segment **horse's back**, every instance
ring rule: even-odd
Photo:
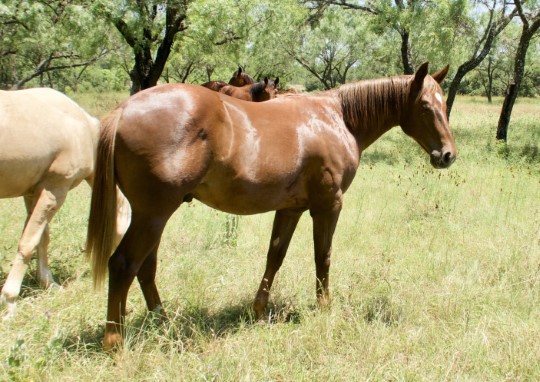
[[[171,205],[178,204],[185,198],[194,197],[211,206],[225,211],[246,214],[305,205],[307,198],[307,183],[311,174],[318,178],[321,164],[338,162],[334,157],[344,152],[350,151],[350,164],[342,165],[353,168],[357,165],[358,155],[353,139],[339,120],[339,111],[330,97],[320,97],[316,100],[310,100],[306,97],[295,97],[259,103],[247,102],[205,89],[184,84],[160,86],[137,94],[121,106],[122,114],[117,127],[115,161],[116,172],[122,189],[132,204],[137,204],[142,208],[153,207],[165,200],[171,201]]]
[[[0,92],[0,176],[3,180],[0,186],[0,194],[1,198],[20,196],[32,191],[35,186],[44,180],[69,182],[72,178],[77,183],[92,173],[95,148],[99,127],[99,121],[89,115],[76,103],[60,92],[47,88],[32,89]]]
[[[253,101],[250,91],[250,89],[251,85],[245,85],[241,87],[237,87],[232,85],[226,85],[219,90],[220,93],[239,99],[247,101]]]

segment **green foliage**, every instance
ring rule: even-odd
[[[242,66],[246,72],[256,79],[266,76],[293,79],[294,64],[286,53],[286,47],[297,44],[298,30],[304,19],[304,10],[298,3],[292,0],[266,1],[254,1],[250,0],[238,1],[199,1],[192,4],[188,12],[188,28],[178,41],[168,67],[168,71],[176,81],[186,73],[185,69],[188,65],[193,64],[193,71],[188,77],[187,82],[201,83],[210,80],[222,80],[227,81],[238,66]]]
[[[50,2],[7,0],[0,9],[0,42],[1,49],[0,62],[0,88],[9,88],[13,86],[49,86],[61,88],[75,84],[86,67],[96,61],[108,49],[109,41],[102,24],[96,21],[87,10],[84,3],[79,1]]]
[[[238,237],[239,215],[234,215],[228,214],[226,217],[225,230],[223,240],[223,244],[227,246],[236,247],[238,241]]]
[[[488,17],[487,9],[482,3],[463,0],[425,1],[405,2],[402,9],[394,1],[382,0],[357,3],[372,8],[376,14],[338,6],[328,6],[325,1],[311,2],[292,0],[195,0],[170,2],[170,6],[186,6],[185,30],[177,35],[161,81],[201,83],[210,79],[227,81],[239,65],[255,78],[280,76],[282,84],[300,84],[311,90],[335,86],[343,82],[402,73],[400,27],[409,29],[413,63],[417,65],[429,59],[433,68],[451,64],[450,75],[471,54],[484,32]],[[134,47],[144,49],[142,36],[146,34],[154,56],[161,41],[165,20],[165,3],[161,1],[146,2],[142,9],[138,2],[111,0],[52,2],[6,0],[0,7],[0,43],[0,88],[9,88],[18,83],[28,86],[52,86],[61,89],[115,91],[129,88],[129,73],[133,66],[133,50],[114,25],[119,20],[123,20],[135,39]],[[513,64],[513,58],[520,26],[517,20],[504,31],[490,55],[496,70],[495,96],[506,90]],[[537,96],[540,86],[537,64],[540,51],[539,39],[533,39],[527,60],[525,77],[521,90],[523,96]],[[466,76],[461,89],[463,93],[480,94],[484,92],[485,66]],[[59,67],[63,69],[42,72],[26,82],[49,57],[56,57],[44,67]],[[313,5],[323,10],[313,17]],[[525,3],[528,10],[534,9],[534,1]]]

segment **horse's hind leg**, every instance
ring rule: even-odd
[[[147,257],[141,266],[137,274],[137,278],[147,304],[148,310],[165,316],[165,311],[163,310],[161,300],[155,283],[155,279],[157,268],[157,251],[159,246],[159,242]]]
[[[10,318],[14,315],[16,305],[16,300],[19,296],[21,285],[29,263],[32,253],[40,243],[47,228],[49,222],[65,200],[67,189],[60,188],[52,190],[42,189],[28,218],[19,243],[18,251],[9,274],[1,292],[1,298],[7,305],[7,312],[3,319]],[[47,239],[43,244],[46,249]]]
[[[256,318],[261,320],[264,316],[269,297],[270,290],[275,276],[282,264],[295,229],[303,211],[291,210],[276,211],[274,220],[270,244],[267,255],[267,260],[265,272],[261,281],[253,306]]]
[[[149,307],[160,302],[154,282],[146,282],[155,277],[156,257],[158,245],[165,225],[170,215],[164,216],[152,216],[140,214],[134,211],[132,215],[131,223],[123,239],[109,260],[109,292],[107,314],[107,321],[103,343],[105,350],[109,350],[117,346],[122,342],[123,332],[123,321],[125,317],[128,291],[135,277],[141,275],[143,282],[142,287],[145,298],[150,297],[150,302],[147,301]],[[149,267],[141,271],[142,266]]]
[[[320,306],[326,306],[330,304],[329,281],[329,275],[330,261],[332,249],[332,240],[341,209],[341,203],[337,203],[333,209],[321,211],[311,211],[313,223],[313,235],[315,255],[316,273],[316,294],[318,302]]]

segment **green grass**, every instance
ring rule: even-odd
[[[196,202],[181,207],[168,224],[160,249],[157,283],[170,319],[165,325],[157,325],[145,309],[144,299],[136,283],[131,288],[128,305],[126,350],[110,356],[101,351],[106,305],[106,291],[94,292],[83,250],[90,191],[84,184],[72,192],[51,226],[50,258],[55,276],[65,285],[61,290],[41,291],[33,279],[34,260],[24,282],[16,319],[0,323],[0,380],[87,381],[540,381],[540,157],[537,152],[540,139],[540,101],[519,102],[514,109],[507,145],[496,143],[494,139],[500,104],[488,105],[482,99],[458,98],[451,120],[458,147],[458,161],[447,171],[432,170],[424,153],[396,127],[365,152],[356,179],[348,192],[335,236],[330,282],[334,305],[321,312],[315,302],[315,276],[309,214],[303,215],[272,291],[270,323],[254,323],[249,309],[263,272],[273,214],[240,217],[236,239],[227,238],[228,216]],[[0,200],[0,280],[4,280],[15,252],[24,217],[23,200]],[[98,116],[123,97],[76,97],[80,102]]]

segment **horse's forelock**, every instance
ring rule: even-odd
[[[390,117],[395,118],[401,118],[401,111],[408,100],[409,90],[409,84],[408,77],[404,76],[394,77],[360,81],[354,83],[343,85],[337,89],[338,94],[341,102],[344,118],[347,124],[352,128],[356,128],[363,125],[368,126],[375,124],[379,124]]]

